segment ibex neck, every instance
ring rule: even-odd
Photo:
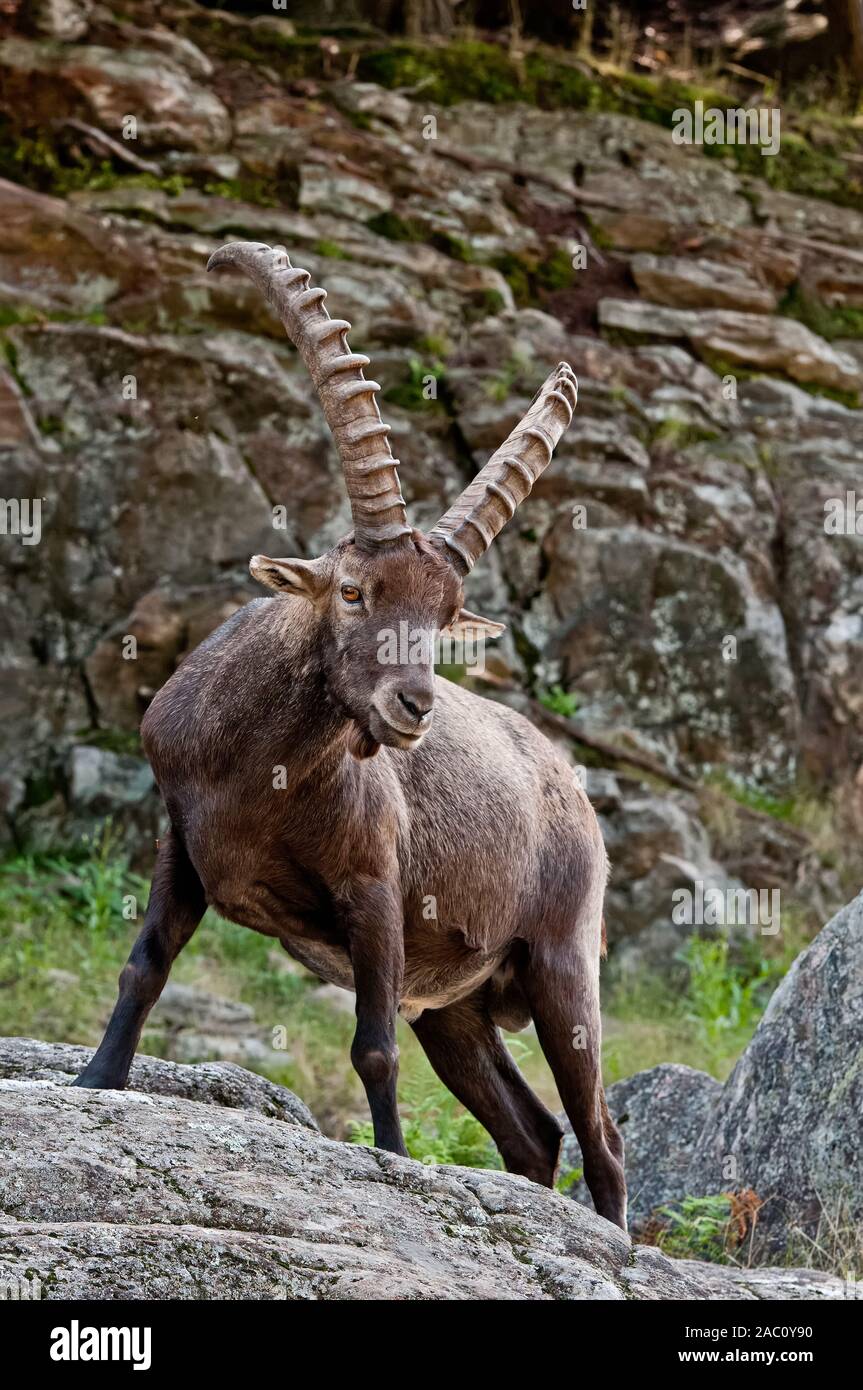
[[[325,640],[320,619],[311,606],[302,600],[272,600],[273,613],[268,632],[268,666],[276,695],[273,701],[274,737],[285,744],[292,765],[302,769],[304,776],[321,772],[326,765],[337,765],[345,757],[350,718],[328,691],[322,653]]]

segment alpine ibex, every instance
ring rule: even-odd
[[[250,572],[278,595],[250,602],[191,653],[152,701],[141,734],[171,821],[158,853],[145,922],[120,977],[119,997],[104,1038],[77,1085],[123,1088],[144,1021],[208,904],[229,919],[277,939],[289,953],[322,979],[356,991],[356,1029],[350,1057],[366,1089],[378,1147],[405,1154],[396,1100],[396,1013],[407,1017],[441,1080],[493,1135],[508,1169],[551,1187],[558,1160],[562,1127],[526,1085],[497,1030],[524,1028],[532,1017],[583,1153],[585,1177],[598,1212],[625,1228],[626,1202],[621,1139],[607,1112],[600,1071],[599,966],[607,860],[595,815],[568,761],[519,714],[434,675],[431,645],[400,664],[380,660],[380,637],[406,623],[412,631],[456,633],[468,626],[497,636],[502,628],[462,609],[463,579],[529,493],[574,413],[578,385],[567,363],[552,371],[519,424],[427,536],[409,527],[394,460],[374,395],[381,388],[362,374],[369,361],[347,347],[348,322],[328,316],[324,292],[278,248],[236,241],[213,254],[208,267],[237,266],[264,292],[311,373],[343,464],[355,529],[318,560],[253,557]]]

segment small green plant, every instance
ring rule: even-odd
[[[0,308],[0,329],[21,325],[44,324],[48,322],[69,323],[86,323],[95,326],[104,326],[107,322],[107,316],[103,310],[95,309],[85,312],[76,313],[58,310],[46,311],[27,305],[2,304]]]
[[[142,748],[140,734],[137,730],[132,731],[113,728],[92,729],[82,728],[76,731],[76,736],[80,743],[122,755],[142,757]]]
[[[455,1098],[431,1073],[413,1076],[406,1081],[400,1107],[405,1144],[411,1157],[425,1164],[450,1164],[487,1169],[501,1169],[502,1162],[493,1141],[478,1120],[463,1109]],[[352,1142],[369,1146],[374,1145],[373,1126],[367,1123],[353,1123],[350,1137]]]
[[[437,384],[441,382],[445,374],[444,364],[439,361],[424,363],[418,358],[414,357],[410,360],[407,380],[389,389],[383,396],[386,401],[408,410],[426,410],[438,407]],[[434,390],[430,389],[434,382]]]
[[[573,284],[574,272],[569,256],[558,247],[544,256],[530,255],[523,253],[506,252],[493,258],[492,264],[507,280],[517,305],[521,307],[541,303],[545,293],[568,288]]]
[[[689,979],[684,1005],[684,1015],[693,1025],[697,1036],[707,1048],[726,1047],[729,1039],[739,1039],[741,1048],[756,1026],[766,1002],[766,988],[776,983],[771,962],[760,956],[750,961],[732,959],[728,940],[691,937],[677,956],[688,967]]]
[[[717,787],[742,805],[767,814],[778,820],[794,821],[796,802],[794,795],[779,797],[736,781],[723,774],[714,774],[707,779],[708,785]]]
[[[475,261],[476,257],[472,247],[467,240],[444,231],[433,231],[428,233],[426,238],[431,246],[436,250],[452,259],[466,263],[471,263]]]
[[[73,919],[89,932],[108,936],[123,924],[122,898],[129,890],[131,879],[126,858],[120,853],[118,836],[109,818],[96,838],[84,838],[83,845],[86,856],[76,862],[64,857],[46,860],[45,867],[56,872],[61,894]]]
[[[27,305],[1,304],[0,309],[0,329],[17,325],[38,323],[46,317],[38,311]]]
[[[804,292],[796,283],[786,293],[779,306],[779,312],[798,320],[817,334],[829,341],[836,338],[863,338],[863,309],[845,305],[832,306]]]
[[[538,698],[540,703],[552,712],[566,718],[573,718],[579,706],[579,696],[574,692],[566,692],[561,685],[557,684],[540,692]]]
[[[366,221],[367,228],[374,233],[390,240],[404,242],[416,242],[424,239],[421,229],[414,223],[405,219],[399,215],[390,211],[384,211],[373,216]]]
[[[445,335],[430,334],[419,338],[416,343],[417,348],[420,353],[438,360],[442,363],[452,352],[452,343]]]
[[[314,248],[315,253],[328,259],[349,259],[348,255],[339,244],[334,241],[327,239],[321,239],[315,243]]]
[[[771,994],[805,940],[790,925],[783,910],[782,945],[776,946],[777,938],[736,939],[732,947],[728,940],[690,938],[676,956],[686,975],[671,989],[667,977],[647,970],[633,973],[617,969],[613,959],[607,970],[604,998],[607,1025],[603,1045],[603,1068],[606,1085],[658,1062],[677,1061],[706,1070],[723,1081],[750,1039]]]
[[[699,425],[695,422],[671,416],[662,421],[653,432],[651,443],[673,450],[681,450],[699,442],[712,442],[720,438],[719,432]]]
[[[253,204],[263,207],[278,207],[280,200],[276,195],[272,181],[260,178],[253,179],[240,179],[207,181],[202,189],[208,195],[234,201]]]
[[[0,115],[0,176],[43,192],[63,197],[76,192],[109,192],[116,189],[148,189],[162,192],[174,199],[189,189],[198,188],[210,195],[267,207],[296,206],[299,189],[299,175],[296,167],[284,166],[277,176],[259,177],[247,175],[232,179],[212,179],[202,174],[161,173],[147,170],[133,171],[122,161],[87,152],[75,137],[37,126],[19,127],[6,116]]]
[[[726,1193],[701,1196],[689,1195],[659,1208],[653,1214],[642,1235],[643,1242],[655,1245],[672,1257],[698,1259],[719,1263],[745,1264],[750,1262],[762,1200],[754,1189],[747,1187]]]
[[[555,1190],[563,1195],[568,1194],[571,1190],[583,1177],[583,1167],[570,1170],[564,1174],[558,1177],[555,1183]]]
[[[508,399],[520,377],[528,365],[527,358],[521,353],[513,352],[496,374],[490,378],[485,387],[487,394],[496,401],[502,402]]]
[[[65,428],[63,419],[59,416],[39,413],[36,418],[36,422],[41,434],[50,438],[60,436],[64,433]]]
[[[481,291],[477,299],[475,299],[477,317],[494,317],[501,313],[505,307],[504,297],[498,290],[486,288]]]
[[[655,1243],[666,1254],[674,1258],[707,1260],[716,1263],[727,1263],[732,1211],[732,1198],[726,1194],[706,1197],[684,1197],[677,1204],[660,1207],[656,1214]]]

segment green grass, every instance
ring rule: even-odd
[[[96,1045],[116,997],[117,977],[142,922],[148,893],[147,880],[129,869],[109,825],[98,840],[82,844],[79,854],[23,855],[0,865],[0,1033]],[[266,1044],[283,1028],[288,1046],[255,1068],[301,1095],[328,1134],[370,1142],[365,1096],[349,1059],[354,1017],[318,996],[317,984],[270,939],[208,914],[173,968],[171,980],[250,1005],[255,1017],[249,1033]],[[749,1039],[770,992],[788,963],[787,957],[764,961],[752,946],[731,952],[726,942],[692,940],[684,951],[685,987],[652,976],[618,979],[612,969],[604,972],[605,1031],[604,1072],[607,1083],[662,1061],[680,1061],[724,1077]],[[499,1158],[487,1134],[436,1080],[411,1029],[399,1021],[400,1099],[410,1153],[422,1160],[499,1167]],[[551,1075],[535,1037],[530,1032],[506,1039],[529,1083],[551,1109],[561,1109]],[[141,1050],[164,1056],[166,1036],[155,1025],[145,1030]]]
[[[546,708],[552,712],[566,718],[572,718],[577,711],[579,704],[579,695],[575,692],[567,692],[558,684],[540,692],[538,696],[539,702]]]
[[[793,795],[779,797],[733,780],[722,774],[715,774],[707,778],[707,785],[716,787],[742,805],[771,816],[775,819],[792,823],[795,817],[796,799]]]
[[[337,243],[331,240],[325,238],[316,242],[313,248],[316,254],[328,259],[350,259],[348,253]]]
[[[438,390],[445,377],[445,366],[441,361],[424,362],[414,356],[409,362],[407,379],[389,388],[384,394],[384,400],[408,410],[416,411],[440,409],[443,405],[438,395]],[[428,394],[434,384],[434,395]]]
[[[160,174],[143,171],[135,172],[120,161],[93,155],[82,150],[78,144],[44,127],[26,124],[26,115],[13,122],[8,115],[0,114],[0,177],[62,198],[79,191],[104,192],[119,189],[141,189],[159,191],[174,199],[192,188],[213,196],[265,207],[296,207],[299,188],[299,175],[295,168],[287,165],[272,177],[250,176],[218,180],[204,174]]]
[[[508,283],[516,303],[519,307],[542,304],[544,295],[555,291],[570,288],[576,279],[570,256],[560,248],[555,248],[544,255],[509,252],[493,257],[490,264],[501,273]]]
[[[773,955],[763,954],[761,943],[743,940],[733,946],[728,940],[691,937],[678,954],[679,976],[675,982],[645,971],[635,976],[608,967],[604,998],[604,1076],[606,1085],[663,1062],[675,1062],[701,1069],[724,1081],[752,1036],[770,996],[787,969],[800,942],[790,933],[788,941],[775,945]]]
[[[27,1035],[49,1040],[97,1045],[116,997],[118,975],[143,920],[149,889],[148,880],[130,870],[109,825],[98,840],[82,844],[78,854],[21,855],[0,865],[0,1035]],[[292,963],[276,942],[208,913],[171,971],[171,980],[252,1006],[255,1021],[251,1031],[260,1041],[269,1042],[277,1028],[286,1030],[287,1051],[273,1050],[272,1061],[255,1068],[296,1092],[308,1103],[325,1132],[343,1139],[368,1116],[363,1088],[349,1061],[354,1017],[317,998],[317,980]],[[410,1028],[399,1022],[400,1095],[417,1110],[411,1133],[428,1155],[436,1138],[463,1154],[473,1145],[491,1160],[495,1156],[487,1135],[481,1140],[478,1126],[437,1082]],[[164,1035],[155,1027],[146,1028],[140,1050],[164,1056]]]
[[[115,999],[118,976],[143,919],[148,893],[148,881],[129,870],[108,828],[101,841],[83,846],[80,855],[21,856],[0,866],[0,1035],[30,1034],[44,1039],[96,1043]],[[276,1027],[285,1026],[290,1040],[288,1053],[273,1052],[273,1063],[263,1068],[268,1075],[304,1095],[322,1118],[363,1113],[363,1096],[347,1062],[353,1020],[316,999],[312,979],[281,965],[290,961],[272,941],[207,913],[195,936],[175,964],[171,979],[250,1004],[255,1012],[257,1036],[266,1041]],[[162,1054],[163,1037],[152,1028],[145,1032],[141,1050]]]
[[[798,1228],[792,1232],[782,1258],[772,1258],[771,1263],[784,1264],[789,1267],[809,1267],[834,1273],[843,1278],[853,1278],[859,1289],[863,1267],[863,1225],[854,1215],[853,1193],[849,1185],[849,1193],[833,1198],[828,1205],[819,1199],[819,1213],[814,1232],[806,1233]]]
[[[26,1032],[51,1040],[90,1040],[95,1037],[108,981],[115,983],[124,954],[123,946],[133,935],[134,923],[124,916],[124,897],[144,901],[147,887],[140,878],[128,872],[122,858],[117,856],[109,833],[99,844],[87,847],[91,852],[74,861],[64,856],[24,857],[0,865],[0,1033],[5,1035]],[[51,971],[68,972],[78,980],[74,990],[66,980],[53,978]]]
[[[813,332],[828,341],[838,338],[857,339],[863,338],[863,309],[845,305],[829,306],[822,301],[806,294],[796,283],[787,291],[779,305],[779,312],[800,321]]]
[[[452,1164],[489,1169],[501,1169],[503,1165],[495,1145],[482,1125],[462,1107],[431,1072],[414,1075],[400,1086],[400,1111],[406,1146],[411,1157],[425,1164]],[[350,1135],[352,1142],[371,1146],[374,1142],[371,1121],[353,1124]]]
[[[735,1056],[742,1050],[754,1032],[770,994],[784,971],[744,942],[740,948],[741,958],[733,959],[728,939],[704,939],[692,937],[680,951],[679,958],[688,971],[688,983],[681,1010],[684,1021],[691,1026],[697,1040],[711,1058]]]
[[[720,433],[687,420],[671,416],[660,422],[651,433],[650,443],[661,447],[664,446],[672,450],[682,450],[698,443],[715,441],[721,438]]]
[[[86,323],[96,326],[104,326],[107,322],[107,317],[103,310],[97,309],[85,312],[77,312],[57,310],[42,310],[29,305],[18,305],[5,303],[0,305],[0,329],[22,325],[44,324],[48,322],[63,323]]]

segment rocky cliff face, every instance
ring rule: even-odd
[[[118,11],[69,0],[8,20],[0,51],[3,82],[0,283],[4,353],[0,392],[4,495],[23,508],[1,541],[10,598],[4,613],[4,830],[20,841],[70,839],[110,812],[138,848],[156,831],[157,801],[135,737],[145,703],[193,645],[255,592],[245,566],[255,550],[314,554],[348,529],[345,495],[312,389],[278,325],[246,281],[203,273],[209,252],[236,236],[286,244],[353,326],[352,345],[372,354],[414,522],[427,527],[510,428],[553,362],[568,358],[581,380],[578,416],[531,501],[472,579],[468,601],[510,624],[490,673],[514,687],[513,700],[559,685],[577,705],[576,759],[605,764],[603,740],[667,771],[659,796],[627,777],[595,780],[618,873],[608,911],[612,944],[644,934],[645,950],[666,960],[678,941],[668,922],[669,891],[678,883],[803,881],[808,847],[780,825],[752,819],[721,866],[699,817],[698,785],[717,773],[761,796],[786,796],[802,772],[826,785],[848,777],[863,761],[863,528],[854,508],[863,442],[861,211],[775,187],[765,159],[743,165],[676,144],[663,124],[624,114],[625,99],[577,66],[522,74],[536,105],[520,104],[518,83],[490,58],[418,53],[295,35],[279,17],[245,19],[153,2]],[[825,531],[825,504],[842,512]]]
[[[0,1282],[48,1299],[422,1299],[473,1300],[842,1299],[846,1288],[838,1278],[798,1268],[746,1270],[669,1260],[655,1249],[633,1246],[622,1232],[584,1208],[518,1177],[466,1168],[428,1167],[393,1155],[325,1139],[294,1096],[228,1064],[188,1067],[143,1057],[136,1062],[130,1092],[87,1092],[69,1087],[86,1050],[9,1038],[0,1044]]]

